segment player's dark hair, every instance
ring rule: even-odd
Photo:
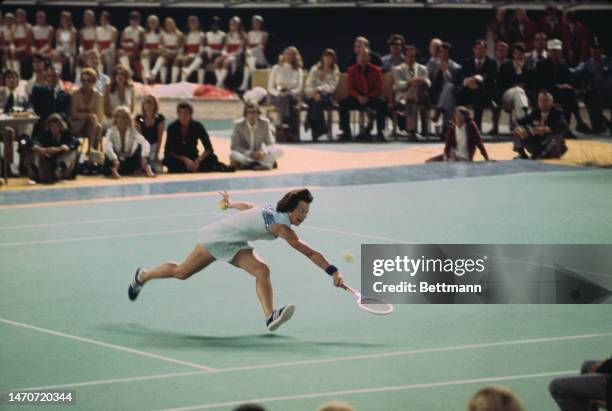
[[[290,212],[294,210],[298,205],[301,200],[309,204],[313,201],[313,197],[308,189],[296,189],[291,191],[284,195],[282,199],[277,203],[276,212]]]

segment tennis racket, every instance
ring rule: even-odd
[[[378,315],[387,315],[391,314],[394,310],[394,306],[391,304],[383,300],[378,298],[365,296],[360,292],[354,289],[345,283],[341,285],[341,289],[342,288],[353,295],[356,299],[358,307],[367,312]]]

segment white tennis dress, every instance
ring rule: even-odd
[[[220,260],[231,261],[240,250],[253,248],[249,242],[257,240],[275,240],[277,237],[268,231],[271,225],[276,224],[283,224],[287,226],[291,225],[288,213],[281,213],[276,211],[274,205],[268,205],[264,206],[256,206],[250,209],[233,214],[219,221],[206,226],[198,231],[198,240],[211,254],[215,259]]]

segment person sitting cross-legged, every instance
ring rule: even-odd
[[[272,134],[270,122],[269,120],[259,115],[259,109],[257,105],[253,103],[247,103],[245,107],[245,116],[235,122],[231,138],[231,151],[230,156],[231,164],[239,169],[269,170],[277,166],[276,160],[282,155],[282,150],[274,144],[274,138]]]

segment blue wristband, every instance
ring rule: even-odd
[[[331,276],[336,272],[338,271],[337,267],[333,265],[329,265],[325,270],[327,274]]]

